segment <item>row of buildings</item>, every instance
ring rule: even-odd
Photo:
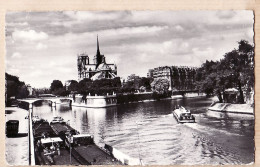
[[[149,78],[154,78],[152,79],[159,78],[164,78],[169,80],[169,90],[194,90],[195,88],[195,77],[197,69],[198,68],[193,67],[181,66],[161,66],[163,67],[158,67],[153,69],[149,69],[147,76]]]

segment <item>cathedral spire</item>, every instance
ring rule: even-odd
[[[100,55],[99,45],[98,36],[97,34],[97,55]]]

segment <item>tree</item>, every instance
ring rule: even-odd
[[[202,64],[201,68],[198,69],[195,77],[196,83],[196,89],[201,90],[199,91],[204,92],[208,95],[210,95],[218,91],[214,91],[216,87],[216,81],[217,73],[214,73],[215,70],[216,72],[216,67],[218,63],[219,62],[207,61],[206,62]]]
[[[91,79],[86,78],[82,80],[78,83],[78,90],[77,88],[78,93],[86,95],[88,90],[91,88],[92,83]]]
[[[63,88],[58,88],[53,91],[51,92],[55,95],[62,96],[67,96],[69,93],[69,91],[67,91]]]
[[[29,92],[26,86],[24,85],[20,87],[18,91],[17,98],[24,98],[28,97],[29,93]]]
[[[18,92],[19,86],[15,81],[7,80],[7,98],[9,98],[13,96],[16,96]]]
[[[151,84],[151,87],[153,91],[161,94],[167,93],[169,88],[169,80],[165,78],[155,78]]]
[[[24,98],[28,96],[29,94],[29,93],[26,86],[25,87],[25,83],[20,81],[18,77],[16,76],[11,75],[7,73],[5,73],[5,77],[7,82],[7,98],[9,98],[13,96],[15,96],[17,98]]]
[[[70,83],[69,87],[68,85],[68,90],[71,91],[77,91],[78,89],[78,82],[75,80],[71,80]]]
[[[206,61],[197,71],[195,79],[196,81],[196,88],[204,92],[208,94],[206,95],[212,94],[216,94],[218,97],[220,102],[223,102],[223,97],[225,100],[225,95],[224,91],[228,88],[234,87],[238,88],[239,92],[239,103],[244,103],[243,87],[244,89],[245,87],[247,95],[252,89],[254,85],[254,47],[244,40],[242,40],[237,43],[239,44],[238,49],[233,49],[232,51],[228,52],[224,55],[224,58],[219,61],[214,62],[212,61]]]
[[[242,88],[245,87],[247,91],[248,90],[252,90],[251,89],[254,85],[254,47],[244,40],[242,40],[237,43],[239,44],[238,49],[235,49],[230,52],[229,52],[224,55],[224,59],[221,61],[221,65],[223,69],[227,70],[231,73],[233,80],[233,85],[237,87],[238,87],[239,92],[240,96],[239,97],[239,101],[240,103],[244,103],[244,96]]]
[[[38,88],[40,89],[35,89],[35,93],[37,97],[39,95],[42,94],[50,94],[51,93],[50,89],[46,88]]]
[[[51,82],[51,88],[50,86],[51,92],[58,90],[59,88],[63,88],[63,85],[61,81],[57,80],[53,80],[52,84]]]
[[[140,81],[139,88],[143,86],[144,88],[145,86],[146,90],[151,90],[151,84],[153,80],[154,79],[150,78],[142,77]]]

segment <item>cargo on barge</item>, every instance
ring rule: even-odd
[[[35,150],[35,159],[36,165],[80,165],[80,163],[73,157],[72,157],[70,153],[66,147],[63,140],[54,132],[52,128],[46,120],[40,119],[41,120],[34,121],[33,124],[33,130]]]
[[[54,131],[59,137],[63,139],[67,148],[71,150],[71,152],[72,156],[76,158],[82,165],[122,165],[122,163],[116,159],[113,155],[104,149],[97,146],[94,142],[94,137],[88,134],[81,134],[77,131],[65,123],[53,123],[55,124],[51,124],[51,126]]]
[[[45,120],[40,120],[33,122],[34,140],[35,146],[35,150],[36,164],[39,165],[101,165],[120,165],[124,164],[118,160],[108,151],[104,149],[97,146],[94,142],[93,136],[86,134],[81,134],[70,126],[64,122],[57,122],[59,121],[49,123]]]

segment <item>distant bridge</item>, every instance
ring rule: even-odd
[[[38,98],[30,98],[18,99],[18,101],[23,102],[25,102],[29,104],[29,109],[32,109],[33,107],[33,103],[37,102],[38,101],[50,101],[52,106],[52,107],[56,107],[56,104],[60,104],[61,102],[61,100],[69,100],[70,102],[70,106],[73,100],[73,98],[71,97],[40,97]]]

